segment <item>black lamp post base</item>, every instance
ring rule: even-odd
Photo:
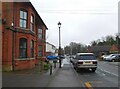
[[[61,59],[59,59],[59,68],[61,68]]]

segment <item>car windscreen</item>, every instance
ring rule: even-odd
[[[96,60],[96,57],[93,55],[80,55],[79,58],[79,60]]]

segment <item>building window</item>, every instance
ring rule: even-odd
[[[31,15],[30,27],[30,30],[34,32],[34,17],[35,16]]]
[[[38,38],[41,39],[42,39],[42,29],[38,29]]]
[[[38,46],[38,56],[41,57],[42,57],[43,53],[42,54],[43,48],[42,46]]]
[[[27,28],[27,11],[21,10],[20,11],[20,27],[23,28]]]
[[[19,43],[20,41],[19,46],[19,54],[20,58],[27,58],[27,39],[23,38],[20,38]]]
[[[32,39],[30,46],[31,44],[31,57],[34,57],[34,41]]]

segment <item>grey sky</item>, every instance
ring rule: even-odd
[[[48,27],[47,34],[46,39],[47,37],[47,41],[58,47],[58,27],[57,23],[60,21],[62,23],[61,28],[61,43],[62,47],[66,46],[67,45],[71,42],[74,42],[86,44],[90,44],[91,41],[99,39],[108,35],[115,35],[118,31],[118,1],[120,0],[30,0],[47,26]]]

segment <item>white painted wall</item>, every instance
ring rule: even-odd
[[[55,54],[56,47],[53,45],[49,43],[46,43],[46,52],[49,52],[53,53],[54,56]]]

